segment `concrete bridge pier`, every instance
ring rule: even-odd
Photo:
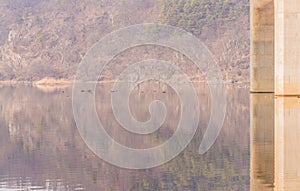
[[[274,8],[275,16],[275,94],[283,96],[286,95],[300,95],[300,4],[299,0],[275,0]]]
[[[276,191],[287,190],[297,190],[300,186],[300,168],[299,164],[300,158],[300,71],[300,0],[250,0],[251,14],[251,89],[251,130],[252,134],[251,139],[251,190],[272,190]]]
[[[300,15],[300,4],[299,0],[250,0],[251,8],[251,84],[251,92],[261,93],[272,92],[279,96],[293,96],[300,95]]]
[[[250,74],[251,86],[250,91],[256,93],[269,93],[274,92],[274,0],[251,0],[250,2],[251,8],[250,12],[251,26],[251,65]]]

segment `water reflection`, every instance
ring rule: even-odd
[[[287,191],[298,190],[300,187],[300,149],[299,144],[300,146],[300,99],[297,97],[277,97],[275,100],[275,141],[276,139],[275,146],[275,190],[282,190]]]
[[[251,180],[251,190],[256,191],[264,191],[273,190],[274,178],[274,94],[268,94],[261,93],[257,94],[251,94],[250,96],[251,110],[250,108],[251,115],[250,113],[251,120],[250,124],[251,128]]]
[[[300,167],[299,163],[300,159],[300,99],[297,97],[277,97],[274,99],[274,94],[251,94],[251,177],[251,191],[261,190],[288,191],[294,191],[300,189]]]
[[[198,155],[198,148],[206,128],[209,117],[209,109],[210,103],[208,87],[202,84],[196,86],[201,106],[199,129],[191,143],[178,157],[159,167],[146,170],[128,170],[115,167],[101,160],[89,150],[79,135],[72,115],[71,98],[71,89],[42,91],[38,88],[25,86],[11,87],[0,87],[0,190],[92,190],[178,190],[182,191],[201,190],[249,190],[249,102],[248,89],[228,87],[228,108],[224,126],[215,144],[205,155]],[[149,137],[142,136],[128,139],[125,131],[118,125],[113,117],[111,109],[106,101],[110,86],[100,85],[97,89],[97,110],[100,116],[106,124],[108,133],[114,137],[120,143],[132,146],[138,142],[140,147],[151,147],[164,141],[172,135],[178,121],[178,99],[172,90],[158,84],[145,84],[134,91],[130,98],[138,102],[131,108],[134,116],[141,121],[147,120],[149,116],[147,105],[151,100],[158,99],[166,101],[168,109],[167,119],[160,130]],[[155,89],[148,92],[147,86]]]

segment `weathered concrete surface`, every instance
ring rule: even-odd
[[[250,0],[251,10],[251,71],[250,69],[251,92],[274,92],[274,0]]]
[[[276,0],[275,3],[275,68],[275,93],[278,95],[300,95],[300,4],[299,0]]]
[[[275,92],[276,95],[300,95],[300,24],[300,4],[299,0],[251,0],[251,70],[251,92]]]
[[[250,162],[251,166],[250,175],[250,184],[251,191],[272,191],[274,182],[274,94],[267,93],[263,94],[251,94],[250,97],[251,104],[250,111],[251,120],[250,124],[251,130],[251,141],[250,139],[251,149],[250,153],[251,157]]]
[[[251,95],[251,156],[251,190],[258,190],[293,191],[300,188],[300,125],[300,92],[300,4],[299,0],[251,0],[251,17],[252,27],[251,38],[251,91],[260,93]],[[272,111],[272,103],[267,99],[267,95],[271,96],[276,95],[275,106]],[[262,92],[271,92],[274,91],[274,94],[262,94]],[[274,135],[273,140],[270,138]]]

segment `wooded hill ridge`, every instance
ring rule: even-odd
[[[231,82],[249,82],[249,54],[250,50],[249,33],[249,0],[243,0],[127,0],[88,0],[84,1],[76,0],[0,0],[0,80],[31,81],[37,81],[46,77],[73,80],[78,65],[88,49],[102,37],[113,31],[132,24],[157,22],[179,27],[193,34],[205,43],[212,52],[224,75],[224,80]],[[174,54],[165,53],[172,61]],[[140,51],[136,49],[135,53]]]

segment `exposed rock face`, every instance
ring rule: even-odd
[[[85,1],[75,0],[56,0],[50,1],[28,0],[0,0],[0,80],[13,80],[36,81],[45,77],[73,79],[76,69],[82,58],[90,47],[102,37],[112,31],[125,26],[139,23],[160,22],[161,4],[160,0],[147,0],[143,1],[137,0],[126,1],[112,0],[89,0]],[[248,79],[249,51],[249,32],[247,28],[248,22],[248,18],[242,18],[235,22],[222,28],[219,35],[212,33],[213,29],[209,28],[200,37],[210,48],[224,73],[225,79],[244,81]],[[175,60],[171,58],[168,60]]]

